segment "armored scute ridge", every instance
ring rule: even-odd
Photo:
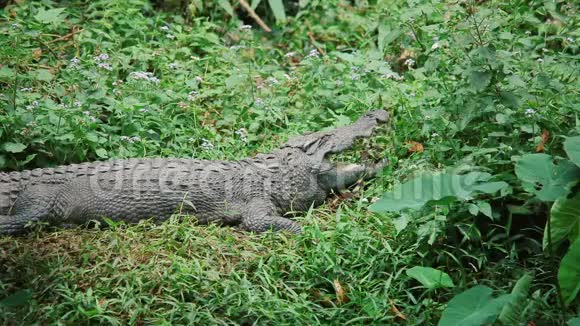
[[[260,154],[253,158],[236,161],[210,161],[190,159],[134,159],[87,163],[9,173],[0,173],[0,235],[23,233],[28,222],[45,221],[55,225],[80,224],[105,218],[135,222],[149,217],[161,222],[176,213],[195,215],[201,224],[216,223],[235,226],[248,231],[284,230],[296,233],[300,232],[300,225],[284,216],[289,211],[305,211],[313,204],[320,205],[331,191],[353,184],[362,177],[372,177],[383,168],[384,163],[367,165],[352,164],[339,166],[331,163],[326,156],[333,153],[339,153],[351,147],[356,138],[369,137],[376,126],[388,120],[387,111],[378,110],[367,113],[353,124],[330,131],[311,133],[293,138],[279,148],[268,154]]]

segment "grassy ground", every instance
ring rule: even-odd
[[[299,237],[282,234],[253,235],[215,226],[196,226],[192,218],[176,218],[164,224],[112,225],[105,229],[42,230],[20,238],[0,238],[0,301],[0,322],[7,324],[370,324],[436,324],[451,297],[478,283],[501,292],[509,292],[524,271],[536,275],[530,294],[530,307],[521,313],[521,323],[562,324],[579,310],[574,304],[561,308],[555,285],[555,262],[541,253],[541,231],[548,209],[523,190],[514,173],[514,159],[544,145],[543,152],[563,156],[562,138],[577,133],[576,114],[579,102],[577,6],[572,2],[535,2],[503,1],[447,3],[417,1],[370,4],[363,1],[310,1],[285,23],[276,25],[267,6],[256,9],[275,30],[269,34],[229,16],[220,5],[190,6],[186,15],[153,9],[148,1],[135,0],[114,2],[104,1],[25,1],[4,8],[0,30],[0,166],[4,171],[102,159],[134,157],[194,157],[208,159],[237,159],[272,149],[294,134],[348,124],[369,109],[384,108],[392,113],[390,128],[339,159],[355,162],[365,156],[388,157],[392,163],[381,176],[298,217],[305,230]],[[486,171],[510,185],[499,193],[413,212],[375,214],[367,206],[396,183],[421,173],[449,168]],[[427,289],[406,273],[413,266],[430,266],[450,274],[455,287]],[[510,206],[525,212],[514,219]]]

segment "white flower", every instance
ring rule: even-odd
[[[410,58],[409,58],[405,60],[404,65],[409,66],[407,67],[411,67],[414,66],[416,62],[415,61],[414,59]]]
[[[240,137],[240,138],[243,142],[247,142],[248,141],[247,136],[247,132],[245,128],[241,128],[237,130],[234,133]]]
[[[526,109],[524,113],[526,117],[533,117],[536,113],[537,112],[533,109],[530,108]]]
[[[335,81],[335,85],[338,87],[342,87],[344,84],[343,80],[340,79]]]
[[[74,106],[79,107],[83,106],[82,105],[82,103],[78,100],[77,100],[73,102]]]
[[[33,88],[21,88],[20,91],[23,92],[32,92],[33,90]]]
[[[167,34],[166,37],[172,40],[176,38],[175,37],[173,34]]]
[[[254,103],[256,106],[260,106],[264,105],[264,100],[261,98],[256,98],[254,102]]]
[[[139,111],[139,112],[144,113],[150,112],[149,111],[149,109],[147,108],[141,108]]]
[[[566,41],[570,43],[574,43],[574,39],[572,37],[568,37],[567,36]]]
[[[435,132],[433,133],[432,133],[431,137],[436,138],[434,137],[439,137],[439,134]]]
[[[440,46],[439,42],[435,42],[431,47],[431,50],[435,50],[439,48]]]
[[[169,63],[168,66],[170,69],[177,69],[178,67],[178,63],[174,62],[171,63]]]
[[[360,79],[360,76],[357,74],[352,74],[351,76],[351,80],[354,81],[356,81]]]
[[[136,72],[131,72],[129,75],[130,78],[137,80],[145,80],[155,84],[159,84],[160,82],[161,81],[150,72],[146,72],[138,71]]]
[[[113,86],[118,86],[124,83],[123,82],[122,80],[118,80],[112,83]]]
[[[272,77],[268,77],[265,82],[271,87],[275,85],[279,84],[279,82],[276,78]]]
[[[195,79],[198,83],[201,83],[203,80],[203,78],[199,76],[196,76]]]
[[[543,63],[544,61],[544,59],[540,58],[538,58],[537,61],[539,63]]]
[[[307,56],[307,57],[311,58],[316,57],[317,59],[320,55],[319,51],[316,49],[312,49],[314,50],[311,50]]]
[[[137,142],[141,140],[139,136],[131,136],[133,137],[125,136],[121,136],[120,138],[121,140],[126,142],[131,143]]]
[[[11,27],[12,29],[16,29],[20,28],[20,25],[18,23],[13,23],[12,25],[11,23]]]
[[[244,31],[248,31],[252,29],[252,26],[250,25],[242,25],[241,27],[240,25],[240,30]]]
[[[39,107],[39,105],[38,101],[35,101],[31,102],[31,104],[26,106],[26,109],[29,110],[29,111]]]
[[[205,150],[210,150],[214,148],[214,145],[208,140],[204,138],[201,139],[202,142],[201,147]]]
[[[405,79],[397,73],[395,72],[389,71],[381,75],[381,78],[388,79],[398,80],[399,81]]]
[[[234,51],[239,49],[246,48],[242,45],[233,45],[235,46],[230,46],[229,49]]]
[[[284,55],[287,59],[288,58],[293,57],[297,54],[294,52],[289,52]]]
[[[170,30],[170,29],[169,27],[165,25],[165,26],[160,27],[160,30],[166,32]]]
[[[73,57],[70,61],[71,64],[73,65],[77,65],[81,62],[80,59],[76,58],[78,57]]]
[[[530,35],[531,33],[531,31],[526,31],[525,33],[526,35]]]
[[[83,114],[87,116],[90,116],[91,112],[89,111],[84,111]]]
[[[111,65],[107,63],[99,63],[98,66],[100,68],[102,68],[109,71],[112,71],[113,69]]]
[[[109,55],[105,53],[103,53],[93,58],[97,61],[105,61],[109,59]]]

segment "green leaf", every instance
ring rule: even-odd
[[[576,239],[572,244],[568,250],[567,254],[563,257],[558,274],[558,281],[560,285],[565,302],[569,304],[573,301],[580,291],[580,264],[577,262],[580,262],[580,239]]]
[[[474,185],[474,190],[484,193],[489,194],[497,193],[496,192],[506,188],[510,185],[509,184],[503,181],[498,181],[500,182],[489,182],[483,183],[476,185]]]
[[[36,71],[36,80],[48,82],[52,80],[54,77],[52,73],[50,73],[50,71],[46,69],[40,69]]]
[[[497,298],[492,298],[492,289],[479,285],[465,291],[457,295],[449,302],[447,307],[444,311],[438,325],[441,326],[480,326],[493,323],[496,319],[504,304],[511,300],[511,295],[503,295]]]
[[[268,0],[268,2],[273,13],[277,21],[285,21],[286,19],[285,9],[282,0]]]
[[[502,103],[508,107],[513,108],[517,108],[520,106],[521,102],[520,103],[520,98],[511,92],[505,91],[500,91],[500,96]]]
[[[36,20],[42,23],[47,24],[55,23],[59,23],[63,22],[64,18],[61,14],[65,9],[66,8],[54,8],[56,9],[51,9],[47,10],[41,9],[39,11],[34,17]]]
[[[397,218],[393,218],[392,222],[395,228],[396,232],[397,235],[406,228],[409,222],[409,217],[405,214],[403,214]]]
[[[515,173],[522,182],[523,188],[528,192],[536,195],[539,200],[546,201],[554,201],[559,198],[566,195],[574,181],[580,179],[580,169],[568,160],[561,160],[558,165],[554,164],[551,156],[546,154],[526,154],[521,157],[516,164],[515,169]]]
[[[424,286],[428,289],[435,289],[445,287],[449,287],[451,288],[455,286],[452,280],[448,274],[440,271],[436,269],[428,267],[415,266],[415,267],[406,270],[406,274],[411,277],[420,282]]]
[[[528,295],[533,279],[533,275],[525,273],[517,282],[511,292],[512,296],[510,301],[506,303],[498,317],[498,319],[502,325],[521,325],[525,317],[523,313],[528,301]]]
[[[100,148],[95,151],[96,155],[100,158],[108,158],[108,154],[106,150],[102,148]]]
[[[6,152],[15,153],[19,153],[24,151],[27,147],[27,145],[20,143],[6,142],[8,143],[4,143],[3,147]]]
[[[229,1],[227,0],[217,0],[218,5],[231,16],[233,17],[234,15],[234,11]]]
[[[479,212],[490,218],[493,218],[492,210],[491,206],[488,202],[482,201],[476,202],[479,209]]]
[[[29,289],[24,289],[6,297],[0,301],[0,307],[11,307],[23,305],[30,301],[32,298],[32,291]]]
[[[17,76],[14,70],[5,66],[4,66],[0,68],[0,80],[9,80]]]
[[[564,142],[564,149],[566,152],[571,161],[577,165],[578,166],[580,166],[580,136],[575,136],[577,137],[568,137]]]
[[[570,326],[580,326],[580,317],[575,317],[577,318],[573,318],[567,321],[567,325]]]
[[[378,28],[378,43],[379,51],[383,52],[386,47],[400,36],[403,32],[399,29],[395,29],[393,30],[389,24],[385,22],[380,22]]]
[[[492,74],[490,72],[486,71],[472,71],[469,76],[469,80],[470,86],[473,90],[477,91],[481,91],[485,89],[489,84],[490,83]]]
[[[438,174],[425,174],[405,183],[396,185],[392,192],[386,192],[380,200],[370,206],[370,210],[374,212],[396,212],[408,208],[417,210],[422,208],[427,203],[433,201],[440,201],[448,199],[470,200],[476,192],[494,192],[508,185],[504,182],[484,182],[491,178],[491,174],[478,172],[472,172],[464,175],[442,173]],[[445,202],[439,202],[441,205]]]
[[[225,84],[227,88],[234,88],[243,83],[246,81],[247,81],[247,77],[243,75],[239,74],[235,75],[232,75],[225,80]]]
[[[562,197],[555,201],[551,208],[550,221],[551,241],[554,249],[558,248],[567,238],[571,243],[575,241],[580,233],[580,191],[576,194],[571,198]],[[548,228],[546,227],[544,232],[543,245],[544,250],[548,247]]]

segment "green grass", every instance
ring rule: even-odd
[[[265,1],[256,10],[275,30],[271,34],[240,28],[243,23],[212,2],[185,13],[157,10],[144,1],[27,1],[0,10],[0,170],[9,171],[104,159],[135,157],[193,157],[205,159],[238,159],[271,150],[293,135],[348,124],[370,109],[384,108],[392,114],[389,128],[334,159],[355,162],[367,157],[391,159],[382,175],[297,217],[305,232],[298,236],[271,233],[255,235],[216,226],[196,226],[193,218],[175,218],[163,224],[114,225],[101,229],[44,229],[25,236],[0,238],[0,324],[353,324],[436,324],[451,297],[479,283],[506,294],[526,271],[535,275],[529,297],[534,307],[519,314],[522,322],[559,326],[578,312],[578,299],[564,309],[559,305],[556,277],[559,255],[552,259],[541,251],[541,234],[549,206],[524,190],[513,169],[520,155],[535,152],[545,129],[551,134],[544,144],[546,154],[565,157],[561,141],[579,132],[576,116],[580,97],[578,49],[579,20],[574,2],[499,1],[448,3],[399,0],[380,4],[362,1],[313,1],[277,25]],[[478,196],[468,201],[433,205],[421,210],[374,214],[367,207],[387,190],[424,172],[481,170],[510,185],[500,193]],[[428,290],[404,272],[414,266],[429,266],[448,273],[456,288]],[[493,212],[492,219],[472,209],[487,204]],[[424,151],[410,150],[410,141],[422,144]]]

